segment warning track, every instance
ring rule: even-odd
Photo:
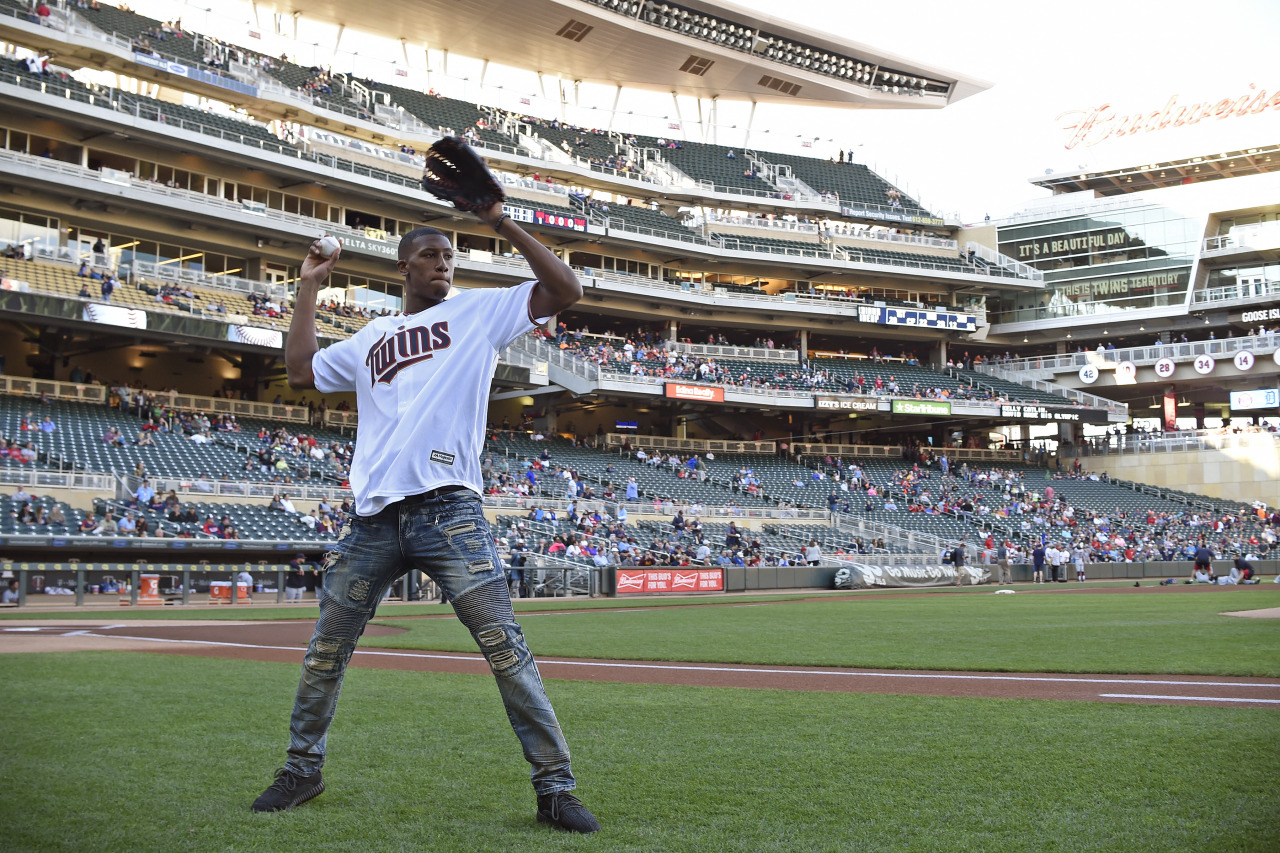
[[[1021,673],[885,670],[833,667],[776,666],[683,662],[628,661],[547,657],[538,660],[544,678],[590,681],[828,692],[847,692],[995,698],[1258,707],[1280,707],[1280,679],[1207,676]],[[0,651],[70,651],[93,650],[134,651],[300,664],[313,627],[313,622],[204,622],[125,624],[108,622],[70,625],[49,624],[55,620],[34,620],[26,624],[8,623],[0,627]],[[354,653],[352,666],[409,671],[488,674],[488,666],[479,654],[361,648]],[[371,623],[367,636],[385,636],[398,633],[396,628]]]

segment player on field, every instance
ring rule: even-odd
[[[398,270],[405,279],[403,314],[376,318],[349,339],[319,350],[314,317],[317,294],[341,252],[324,258],[320,241],[313,244],[303,264],[285,357],[291,387],[357,394],[359,439],[350,473],[357,511],[326,560],[320,615],[306,654],[292,716],[287,760],[273,784],[252,804],[255,811],[277,811],[298,805],[322,793],[326,741],[346,667],[358,640],[389,584],[410,569],[423,570],[443,589],[489,663],[510,720],[532,770],[539,820],[570,831],[595,832],[600,824],[575,796],[569,751],[532,656],[514,616],[505,574],[481,505],[481,458],[490,385],[499,352],[521,335],[580,300],[583,290],[571,269],[515,223],[496,201],[476,214],[526,259],[537,279],[509,288],[467,290],[447,300],[454,274],[454,250],[447,235],[429,227],[412,230],[400,240]]]

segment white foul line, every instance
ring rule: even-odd
[[[1251,703],[1280,704],[1280,699],[1246,698],[1202,696],[1186,696],[1143,694],[1110,694],[1104,693],[1098,695],[1102,698],[1142,699],[1163,700],[1228,702]]]
[[[551,659],[538,659],[539,666],[549,665],[625,669],[762,674],[838,676],[851,677],[922,679],[1101,684],[1138,684],[1145,685],[1280,688],[1280,683],[1223,682],[1045,676],[1009,676],[950,673],[940,674],[862,671],[789,669],[703,665],[687,665],[606,661],[578,661]],[[303,647],[250,644],[220,641],[93,634],[86,631],[83,635],[108,639],[122,639],[163,643],[190,644],[265,650],[304,651]],[[358,655],[483,662],[484,658],[480,655],[403,652],[357,649],[353,654]]]

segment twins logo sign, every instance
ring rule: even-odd
[[[384,333],[369,349],[365,363],[369,367],[371,387],[379,383],[390,384],[397,374],[403,369],[433,358],[436,351],[449,347],[451,343],[447,321],[441,321],[430,325],[407,328],[401,327],[390,338]]]

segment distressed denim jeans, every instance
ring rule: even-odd
[[[459,618],[473,636],[495,676],[506,712],[530,765],[533,786],[539,795],[574,789],[569,750],[520,627],[515,620],[505,574],[478,497],[470,491],[455,491],[427,499],[396,502],[373,517],[355,517],[327,557],[319,617],[305,657],[291,722],[287,769],[308,776],[324,764],[327,731],[333,719],[345,670],[359,639],[389,584],[411,568],[423,571],[445,589]]]

